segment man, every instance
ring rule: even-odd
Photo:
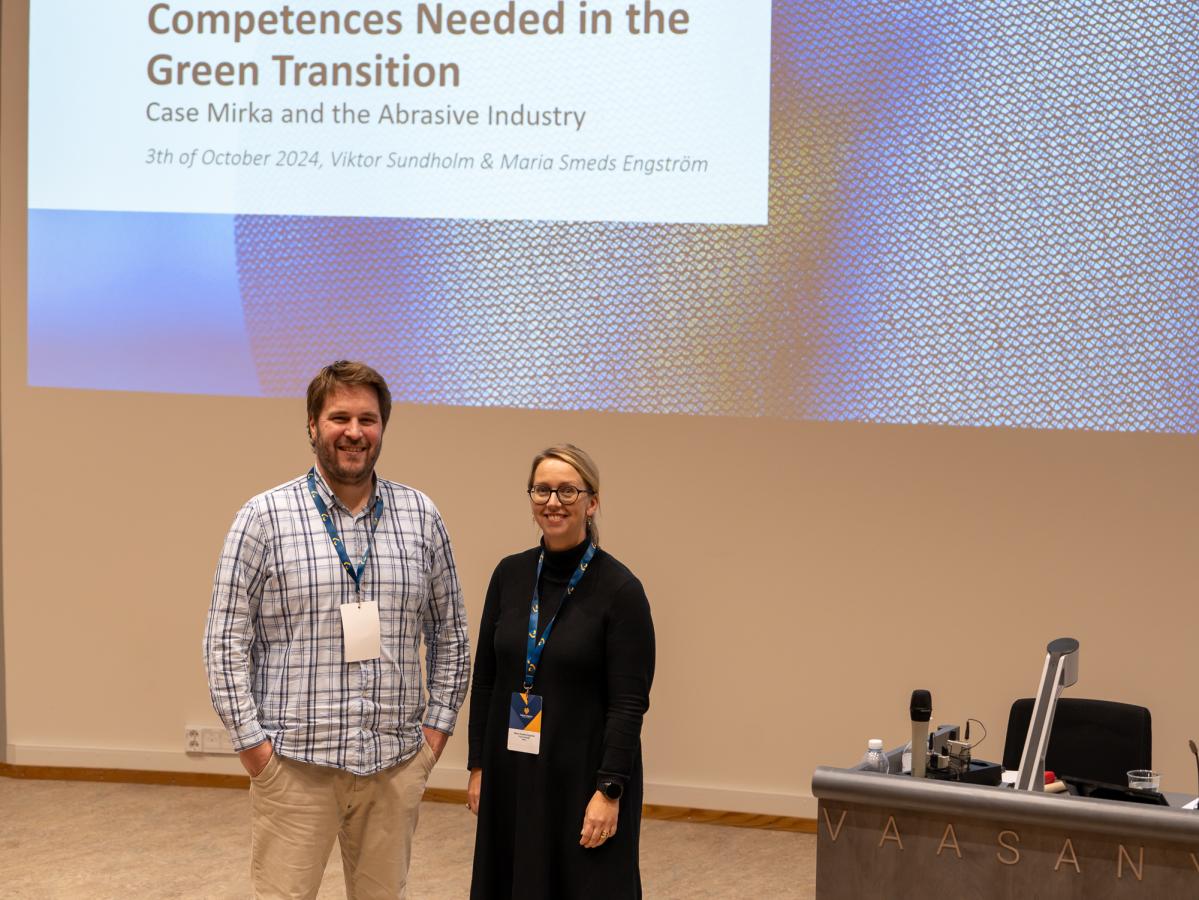
[[[363,900],[403,897],[420,800],[429,774],[452,731],[466,691],[469,653],[465,615],[448,537],[438,512],[426,496],[408,487],[377,478],[374,471],[391,408],[390,392],[380,374],[363,363],[340,361],[324,368],[308,386],[308,435],[316,457],[312,471],[251,499],[236,516],[219,559],[205,637],[205,660],[213,703],[251,779],[252,876],[256,898],[315,897],[335,837],[339,838],[348,899]],[[421,685],[420,641],[425,643],[428,703]]]

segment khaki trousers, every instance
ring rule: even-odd
[[[415,756],[393,767],[370,776],[358,776],[342,770],[308,764],[273,756],[261,773],[251,779],[252,848],[251,871],[255,897],[264,900],[310,900],[317,895],[335,836],[340,841],[347,900],[396,900],[405,896],[412,840],[427,779],[437,759],[426,742]]]

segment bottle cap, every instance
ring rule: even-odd
[[[873,750],[882,750],[883,746],[883,740],[875,738],[877,739],[870,739],[868,742],[868,749]]]

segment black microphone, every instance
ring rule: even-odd
[[[926,777],[929,725],[932,709],[930,692],[926,690],[914,690],[911,695],[910,712],[912,731],[911,745],[912,777],[919,778]]]

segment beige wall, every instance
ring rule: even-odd
[[[1199,463],[1196,438],[490,410],[400,406],[388,431],[380,471],[427,491],[438,502],[453,536],[474,633],[490,568],[503,555],[529,546],[535,537],[522,493],[528,457],[546,442],[569,438],[593,451],[604,475],[604,544],[642,577],[652,602],[658,634],[658,673],[644,735],[649,801],[814,816],[808,785],[815,765],[855,762],[869,737],[905,741],[909,691],[930,688],[938,722],[981,718],[991,732],[978,755],[998,759],[1010,700],[1033,693],[1048,640],[1069,634],[1081,641],[1081,678],[1072,693],[1149,705],[1155,716],[1155,758],[1168,789],[1194,789],[1194,771],[1185,740],[1199,735],[1194,617]],[[233,513],[246,497],[303,471],[302,402],[36,389],[24,386],[23,4],[4,0],[0,279],[4,641],[9,762],[232,771],[233,760],[195,762],[181,752],[184,725],[213,722],[200,662],[200,637],[216,553]],[[434,783],[462,786],[464,730],[447,751]]]

